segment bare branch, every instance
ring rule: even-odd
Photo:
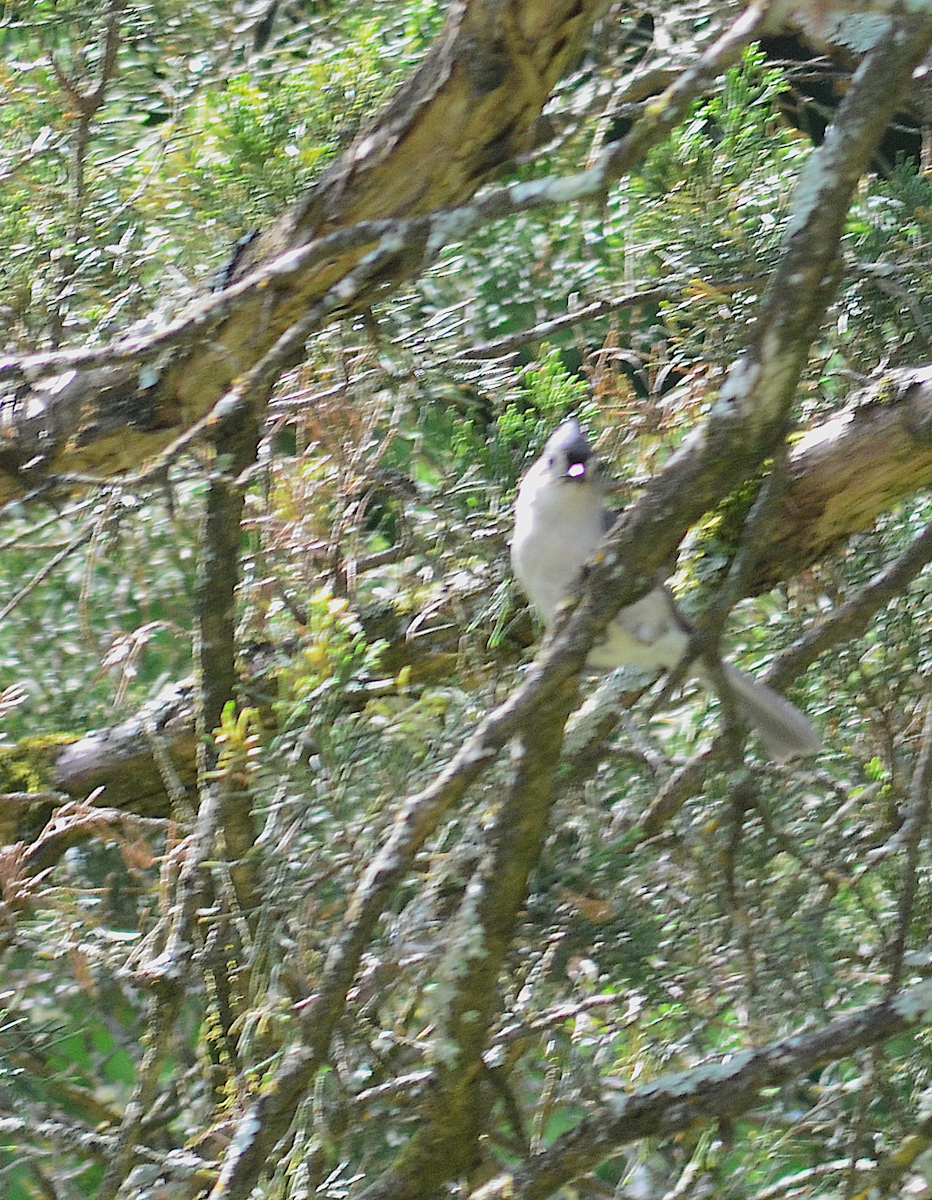
[[[780,655],[767,675],[767,682],[780,690],[800,674],[822,654],[833,647],[861,636],[876,613],[904,590],[908,584],[932,558],[932,526],[928,526],[892,564],[879,573],[855,595],[823,620],[814,630]]]
[[[615,1155],[628,1143],[646,1137],[667,1137],[716,1120],[733,1119],[758,1104],[761,1092],[926,1024],[932,1019],[932,981],[919,983],[894,998],[845,1016],[814,1032],[796,1035],[758,1050],[729,1055],[720,1060],[704,1063],[680,1075],[663,1077],[634,1092],[622,1094],[560,1138],[520,1170],[492,1181],[472,1194],[473,1200],[493,1200],[497,1197],[513,1197],[517,1200],[541,1200]]]

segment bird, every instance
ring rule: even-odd
[[[521,479],[515,505],[511,557],[513,573],[549,632],[553,629],[562,603],[574,594],[586,563],[591,560],[617,516],[605,503],[606,484],[604,468],[576,418],[564,421],[548,439],[542,453]],[[654,671],[675,669],[688,658],[694,631],[676,606],[668,588],[661,583],[639,600],[623,608],[591,649],[586,666],[599,670],[625,666]],[[809,719],[791,702],[731,664],[722,663],[724,678],[742,717],[757,732],[771,760],[781,763],[813,756],[822,748],[819,736]],[[704,687],[713,689],[714,668],[700,656],[689,664],[689,671]]]

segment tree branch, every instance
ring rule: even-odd
[[[923,981],[894,998],[843,1017],[814,1032],[796,1035],[758,1050],[737,1053],[698,1066],[679,1075],[662,1077],[634,1092],[618,1096],[513,1174],[502,1176],[472,1193],[472,1200],[512,1197],[516,1200],[541,1200],[615,1155],[628,1143],[646,1137],[668,1137],[716,1120],[733,1119],[758,1104],[761,1092],[819,1069],[868,1047],[877,1045],[932,1021],[932,981]]]
[[[869,528],[877,516],[924,487],[932,480],[932,366],[891,371],[856,395],[843,411],[802,437],[792,449],[788,466],[790,481],[768,545],[764,548],[755,570],[754,591],[763,590],[811,565],[849,535]]]
[[[237,279],[337,230],[370,220],[417,218],[438,208],[465,203],[497,167],[523,149],[526,135],[560,76],[582,51],[594,23],[607,6],[607,0],[524,0],[504,6],[496,0],[457,1],[427,58],[372,127],[361,136],[316,185],[250,245],[233,272]],[[358,263],[365,246],[337,253],[290,277],[242,294],[224,320],[194,346],[147,372],[106,362],[98,368],[62,376],[43,387],[21,387],[5,407],[0,454],[0,501],[30,491],[40,475],[60,471],[111,475],[145,459],[210,409],[236,378],[256,362]],[[392,288],[406,275],[402,264],[384,283]]]
[[[753,4],[646,112],[623,141],[607,150],[592,169],[566,179],[539,180],[496,190],[469,208],[439,209],[466,203],[493,169],[515,153],[563,70],[580,51],[606,0],[523,0],[504,7],[495,0],[455,3],[433,51],[372,129],[361,137],[310,191],[249,247],[236,266],[228,294],[197,303],[178,327],[154,332],[176,350],[140,371],[137,359],[153,360],[155,343],[146,338],[86,367],[79,351],[62,374],[44,378],[55,359],[4,360],[0,365],[12,394],[0,412],[0,501],[28,493],[52,473],[113,475],[159,452],[172,438],[201,419],[241,376],[300,324],[302,336],[289,338],[296,362],[306,338],[337,314],[362,310],[423,269],[447,243],[457,241],[482,224],[522,210],[598,198],[683,118],[693,100],[738,56],[760,28],[771,3]],[[364,272],[365,286],[341,286],[369,253],[377,255],[379,270]],[[335,236],[344,248],[322,256],[323,239]],[[349,227],[375,220],[360,232]]]
[[[486,862],[469,885],[447,935],[448,947],[437,977],[442,1010],[437,1017],[439,1047],[434,1080],[424,1107],[422,1123],[394,1166],[361,1194],[364,1200],[386,1200],[399,1195],[414,1198],[434,1195],[444,1182],[470,1171],[476,1162],[479,1137],[484,1130],[491,1099],[483,1069],[483,1056],[504,961],[512,941],[516,921],[526,898],[529,875],[537,862],[547,829],[565,722],[577,694],[575,681],[569,681],[538,708],[537,719],[514,739],[511,750],[518,767],[508,793],[496,817]]]

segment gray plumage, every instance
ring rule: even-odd
[[[565,421],[548,440],[543,452],[524,477],[519,487],[511,552],[514,574],[549,630],[561,603],[573,592],[585,563],[591,559],[615,517],[606,505],[602,467],[577,421]],[[606,669],[624,665],[648,670],[671,669],[679,665],[689,649],[690,630],[665,587],[658,587],[632,605],[624,607],[588,656],[588,666]],[[803,713],[783,697],[730,664],[723,664],[725,677],[734,694],[741,715],[757,732],[771,758],[780,762],[816,754],[821,749],[818,734]],[[689,669],[705,687],[712,687],[707,667],[700,658]]]

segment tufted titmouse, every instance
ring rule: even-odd
[[[511,551],[514,573],[542,619],[550,629],[561,602],[570,595],[579,580],[583,566],[591,558],[616,517],[605,505],[602,467],[576,420],[567,420],[551,435],[541,456],[522,479],[515,507],[515,523]],[[660,586],[621,611],[591,651],[586,664],[598,668],[630,666],[648,670],[670,669],[678,666],[688,652],[691,631],[666,588]],[[724,674],[745,720],[757,731],[770,757],[779,762],[815,754],[821,749],[818,734],[803,713],[783,697],[731,665],[723,664]],[[712,687],[708,669],[699,658],[689,669],[706,687]]]

